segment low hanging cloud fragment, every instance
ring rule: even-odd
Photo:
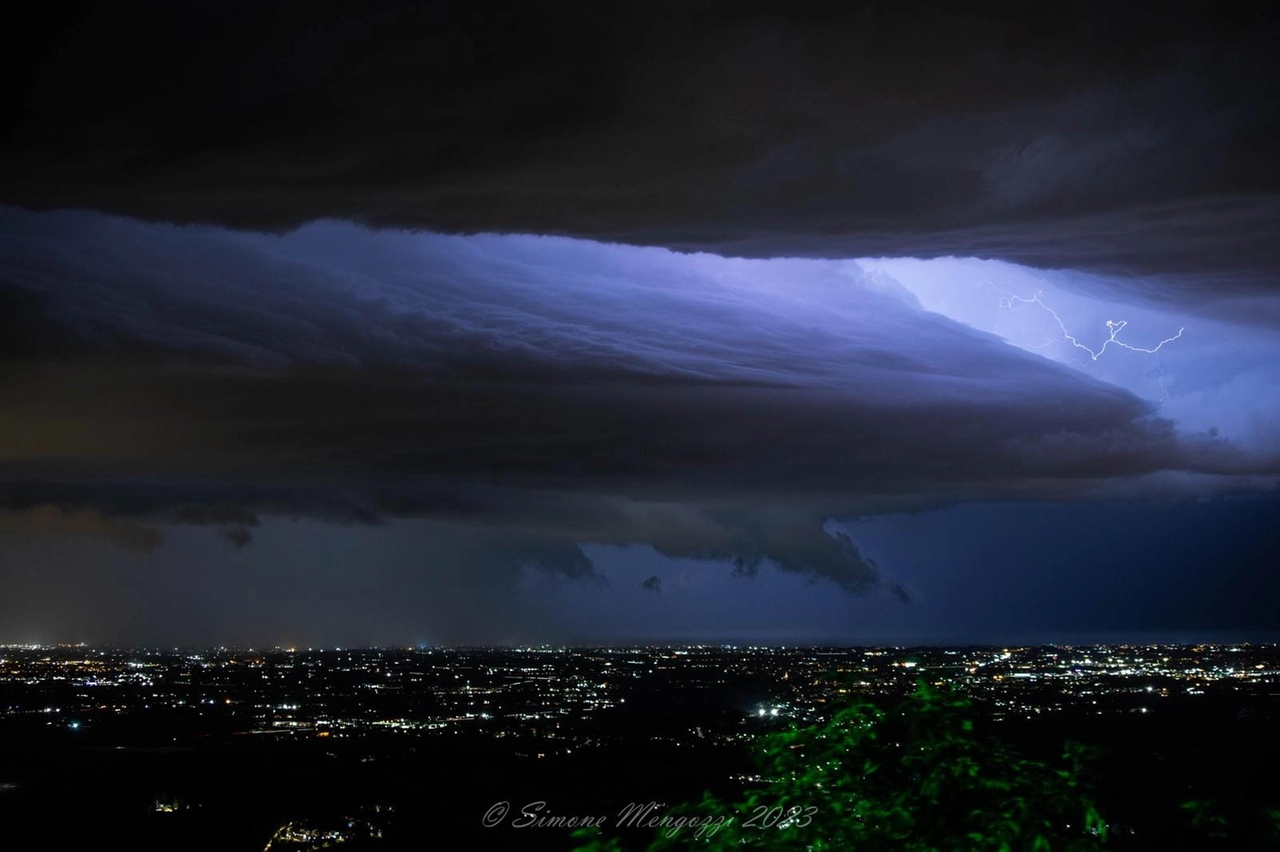
[[[235,526],[218,529],[219,534],[238,549],[242,549],[248,545],[252,540],[252,533],[245,526]]]

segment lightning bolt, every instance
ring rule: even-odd
[[[1041,299],[1041,290],[1027,298],[1010,292],[990,281],[984,282],[1002,293],[998,305],[1003,308],[1016,309],[1026,305],[1036,305],[1053,317],[1062,334],[1062,340],[1071,344],[1074,348],[1088,354],[1090,362],[1097,362],[1111,345],[1133,352],[1154,355],[1159,374],[1156,380],[1162,391],[1161,403],[1167,400],[1169,395],[1164,380],[1164,372],[1158,354],[1164,346],[1180,339],[1186,328],[1181,326],[1175,335],[1161,340],[1151,348],[1135,346],[1117,338],[1128,325],[1126,320],[1105,320],[1108,337],[1097,350],[1081,343],[1069,330],[1059,314]],[[1030,349],[1043,350],[1057,341],[1051,340]]]
[[[1129,324],[1125,320],[1106,320],[1105,324],[1109,333],[1107,339],[1097,351],[1079,342],[1069,331],[1058,313],[1040,299],[1040,291],[1028,299],[1014,294],[1003,296],[1000,301],[1000,306],[1013,309],[1015,305],[1032,304],[1038,305],[1052,316],[1063,333],[1063,338],[1076,348],[1089,354],[1091,361],[1097,361],[1111,344],[1130,351],[1148,354],[1157,354],[1163,346],[1179,339],[1185,330],[1184,326],[1173,336],[1162,340],[1151,348],[1137,347],[1117,339],[1117,335]]]

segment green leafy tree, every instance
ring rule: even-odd
[[[1107,830],[1082,780],[1088,755],[1080,746],[1067,745],[1060,766],[1029,759],[998,742],[979,736],[970,718],[971,700],[949,690],[940,690],[921,682],[916,691],[886,711],[864,702],[841,709],[827,723],[765,735],[760,745],[760,771],[767,783],[740,802],[726,802],[708,794],[703,800],[671,811],[648,848],[653,852],[682,849],[725,850],[747,849],[858,852],[974,852],[990,850],[1042,852],[1080,852],[1102,848]],[[618,850],[617,839],[583,831],[578,852]]]
[[[1195,799],[1182,802],[1179,807],[1188,821],[1184,836],[1194,840],[1197,849],[1207,852],[1244,852],[1248,850],[1280,850],[1280,809],[1242,800],[1230,801],[1220,797],[1207,799]]]

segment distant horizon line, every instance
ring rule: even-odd
[[[0,650],[29,650],[86,649],[106,651],[189,652],[309,653],[463,651],[488,650],[543,652],[586,650],[603,651],[650,650],[904,650],[927,649],[1019,649],[1113,647],[1185,648],[1207,646],[1280,647],[1280,639],[1205,639],[1193,641],[1147,641],[1129,640],[1083,641],[911,643],[811,643],[706,642],[550,643],[486,643],[390,645],[312,646],[288,645],[210,645],[185,644],[174,645],[72,642],[0,642]]]

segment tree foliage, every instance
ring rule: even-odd
[[[1000,742],[979,735],[971,721],[971,701],[951,690],[938,689],[921,682],[913,693],[886,710],[862,701],[845,707],[824,723],[763,736],[758,754],[764,785],[736,803],[710,796],[669,812],[670,824],[659,826],[650,852],[684,849],[717,850],[756,850],[939,852],[1080,852],[1101,848],[1108,831],[1084,783],[1088,753],[1069,743],[1057,765],[1026,758]],[[615,840],[586,831],[578,852],[600,852],[617,848]]]

